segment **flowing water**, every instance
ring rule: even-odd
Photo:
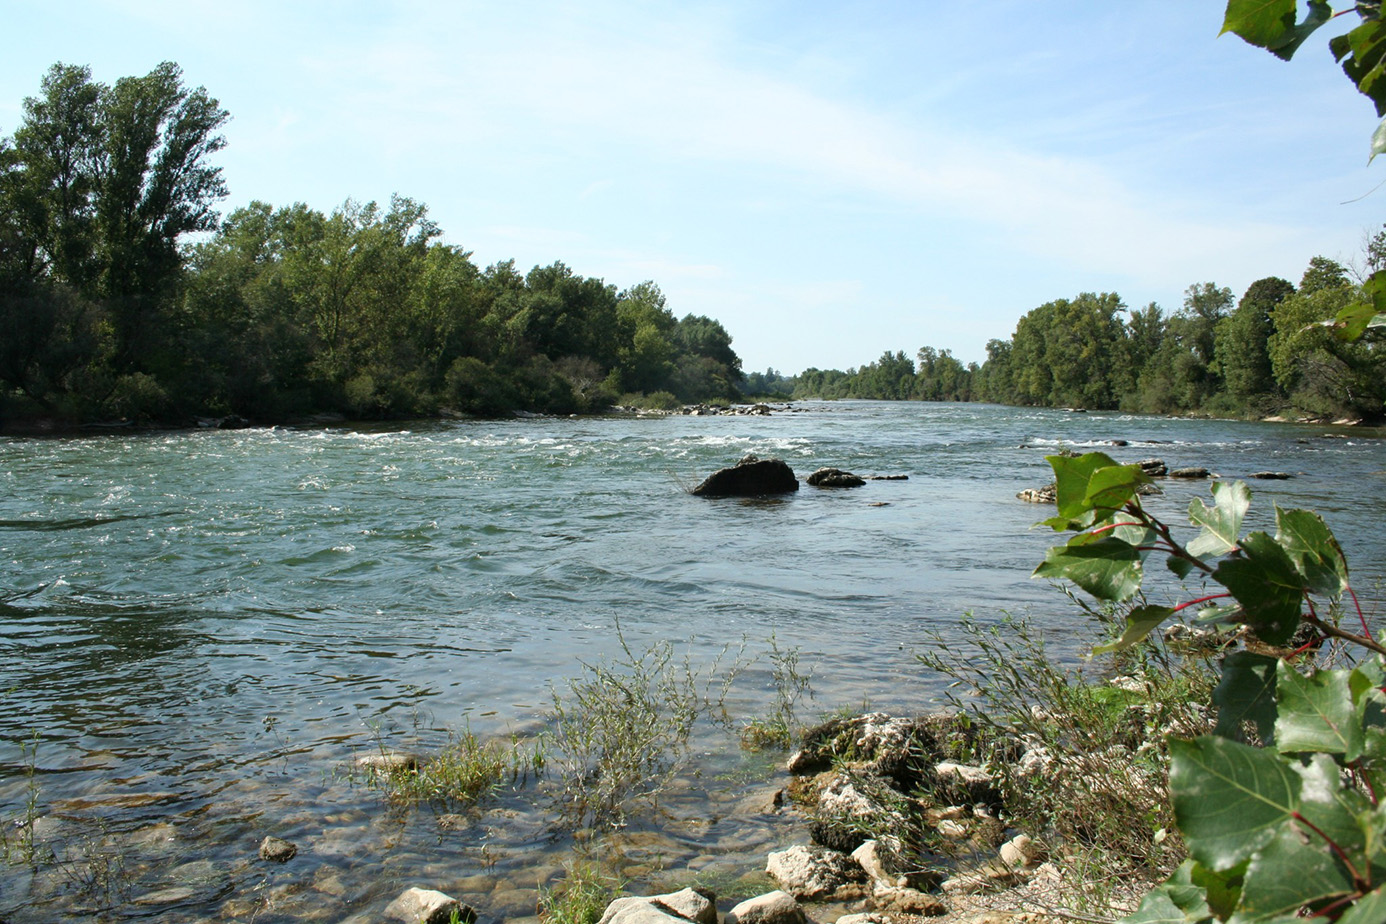
[[[395,426],[124,434],[82,438],[0,439],[0,804],[8,862],[0,865],[0,920],[371,920],[410,884],[467,897],[489,920],[533,917],[537,888],[556,880],[575,840],[520,800],[499,798],[440,829],[437,806],[393,807],[346,767],[379,748],[436,748],[457,732],[528,734],[544,726],[555,690],[626,643],[637,653],[662,640],[707,672],[721,651],[747,665],[725,700],[733,717],[763,715],[775,700],[768,649],[797,650],[816,697],[801,715],[848,705],[915,711],[929,708],[941,684],[921,671],[914,654],[933,635],[952,636],[964,611],[986,620],[1028,612],[1062,651],[1077,652],[1092,636],[1058,591],[1028,576],[1055,534],[1030,528],[1044,513],[1014,495],[1050,480],[1045,453],[1098,446],[1122,462],[1153,456],[1239,478],[1264,469],[1294,473],[1288,481],[1255,481],[1251,527],[1271,527],[1272,502],[1320,511],[1345,545],[1360,593],[1376,600],[1386,565],[1386,454],[1381,431],[957,405],[836,402],[753,416],[421,422]],[[734,735],[705,726],[693,739],[693,756],[654,811],[613,840],[633,889],[734,880],[796,834],[791,818],[758,810],[781,780],[736,747]],[[909,476],[849,490],[805,489],[778,500],[701,500],[684,489],[747,453],[784,458],[802,476],[825,464],[865,474]],[[1150,505],[1175,523],[1208,482],[1168,482]],[[255,856],[265,833],[293,840],[300,853],[282,867]]]

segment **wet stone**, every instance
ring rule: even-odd
[[[493,892],[487,899],[482,911],[489,920],[497,918],[508,920],[517,917],[536,914],[540,895],[538,889],[512,889],[499,892]]]
[[[348,892],[348,887],[342,871],[332,867],[325,866],[319,868],[313,876],[312,885],[313,889],[320,893],[338,898],[345,898]]]
[[[297,853],[297,846],[290,842],[273,836],[265,836],[259,847],[259,856],[266,861],[283,863],[293,858]]]
[[[155,906],[180,903],[190,901],[198,896],[198,890],[184,886],[161,889],[143,894],[134,898],[133,903],[137,905],[148,906]]]
[[[176,829],[171,823],[161,822],[136,830],[127,837],[126,842],[129,846],[145,851],[171,847],[176,837]]]
[[[232,898],[224,903],[220,909],[220,918],[229,920],[249,918],[258,914],[262,907],[260,902],[242,898]]]
[[[457,831],[464,830],[471,826],[471,822],[465,815],[451,813],[442,815],[437,818],[437,824],[440,830],[451,831]]]
[[[496,888],[498,882],[494,876],[482,875],[474,875],[452,880],[456,889],[461,892],[473,894],[488,894]]]

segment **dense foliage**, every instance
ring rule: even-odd
[[[1147,413],[1263,416],[1285,409],[1327,417],[1377,418],[1382,415],[1386,394],[1386,358],[1376,328],[1351,341],[1333,329],[1339,314],[1362,297],[1362,289],[1337,262],[1315,256],[1297,286],[1275,276],[1257,280],[1236,302],[1230,289],[1206,282],[1188,288],[1182,309],[1169,315],[1155,303],[1129,310],[1116,293],[1086,293],[1040,305],[1021,317],[1010,339],[989,341],[985,363],[964,365],[945,350],[923,347],[914,361],[901,352],[885,353],[878,361],[847,371],[808,369],[792,382],[795,397],[906,399],[956,401],[980,400],[1013,405],[1113,409]],[[1367,257],[1386,252],[1385,230],[1372,240]]]
[[[1381,921],[1386,910],[1386,805],[1386,675],[1380,657],[1386,654],[1357,608],[1361,634],[1340,626],[1341,600],[1354,599],[1342,550],[1326,523],[1312,511],[1275,508],[1275,532],[1241,532],[1252,494],[1241,482],[1214,484],[1212,506],[1196,498],[1187,511],[1197,534],[1186,542],[1142,506],[1140,492],[1151,481],[1138,465],[1118,465],[1100,452],[1076,457],[1051,456],[1057,484],[1057,515],[1045,524],[1075,536],[1051,550],[1035,575],[1069,580],[1098,599],[1127,606],[1124,635],[1098,652],[1141,646],[1161,624],[1193,611],[1204,625],[1228,627],[1220,681],[1211,698],[1218,715],[1213,735],[1171,740],[1169,783],[1175,817],[1190,858],[1127,919],[1131,924],[1295,921],[1308,912],[1318,919],[1364,924]],[[1196,598],[1174,606],[1151,604],[1141,595],[1146,563],[1155,554],[1181,579],[1193,575],[1206,585]],[[1331,641],[1354,648],[1355,663],[1334,670],[1315,665],[1316,654]]]
[[[227,194],[221,172],[209,159],[223,147],[227,113],[203,88],[187,89],[178,66],[166,62],[144,77],[123,78],[110,86],[94,81],[88,68],[59,64],[50,69],[12,137],[0,137],[0,418],[23,416],[92,420],[112,417],[164,421],[231,414],[267,422],[324,411],[367,417],[457,412],[491,414],[514,410],[576,412],[605,407],[627,393],[667,393],[684,402],[736,397],[743,376],[724,326],[705,316],[675,317],[653,281],[622,291],[600,279],[584,278],[558,262],[522,273],[510,261],[479,269],[463,249],[445,243],[423,204],[397,196],[387,206],[349,201],[328,215],[300,204],[279,208],[257,201],[220,220],[214,205]]]

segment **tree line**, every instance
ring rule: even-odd
[[[424,204],[396,195],[387,206],[349,201],[327,214],[302,204],[278,207],[258,200],[221,218],[214,207],[228,192],[213,156],[224,147],[228,114],[203,88],[189,89],[172,62],[108,85],[93,80],[89,68],[59,63],[44,76],[39,94],[24,101],[21,123],[11,136],[0,136],[0,419],[49,416],[78,422],[122,417],[166,422],[231,414],[269,422],[329,411],[360,417],[396,417],[442,413],[583,412],[639,395],[660,404],[736,398],[744,377],[729,334],[718,321],[696,314],[677,318],[652,280],[621,290],[601,279],[579,276],[561,261],[522,272],[510,260],[479,268],[465,249],[444,243]]]
[[[1126,410],[1139,413],[1262,416],[1286,411],[1324,417],[1381,418],[1386,397],[1386,351],[1375,328],[1354,342],[1338,338],[1330,324],[1345,307],[1361,299],[1361,287],[1343,265],[1321,256],[1311,260],[1297,286],[1276,276],[1256,280],[1238,300],[1230,289],[1205,282],[1188,288],[1181,309],[1169,314],[1155,303],[1130,310],[1116,293],[1086,293],[1045,303],[1021,316],[1010,339],[988,341],[986,362],[963,364],[946,351],[925,347],[913,358],[891,351],[863,367],[843,371],[810,369],[791,379],[778,378],[775,388],[798,397],[982,401],[1014,405]],[[1386,266],[1386,233],[1383,229],[1367,245],[1366,266],[1372,273]]]

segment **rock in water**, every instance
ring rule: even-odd
[[[259,856],[264,860],[282,863],[291,859],[296,855],[297,847],[292,843],[274,836],[265,836],[259,848]]]
[[[834,468],[825,467],[817,470],[808,476],[807,482],[810,486],[825,487],[857,487],[865,485],[865,479],[853,473]]]
[[[476,919],[476,910],[441,892],[414,887],[405,891],[386,908],[384,914],[388,918],[412,924],[448,924],[456,913],[457,919],[468,924]]]
[[[718,470],[693,489],[692,494],[703,497],[756,496],[793,492],[799,490],[799,483],[791,468],[780,459],[760,459],[753,455],[748,455],[732,467]]]
[[[1057,496],[1056,484],[1051,483],[1036,489],[1026,489],[1016,494],[1017,498],[1030,503],[1041,504],[1056,504]]]

